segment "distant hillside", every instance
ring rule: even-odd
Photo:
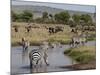
[[[19,13],[20,13],[25,10],[28,10],[34,13],[35,17],[39,17],[43,14],[42,13],[46,11],[46,12],[54,14],[59,12],[64,11],[62,9],[58,9],[44,6],[39,6],[25,5],[13,5],[12,8],[13,11]]]
[[[77,11],[70,10],[66,10],[55,8],[44,6],[39,6],[25,5],[12,5],[12,10],[17,13],[20,13],[25,10],[29,10],[29,11],[33,12],[35,19],[37,17],[41,17],[43,12],[45,12],[45,11],[52,14],[58,13],[62,11],[67,11],[71,14],[69,15],[78,14],[89,14],[93,17],[92,18],[94,17],[94,13],[90,13]]]
[[[50,13],[56,13],[64,10],[60,9],[54,8],[43,6],[38,6],[26,5],[13,5],[12,7],[12,11],[13,10],[17,12],[20,12],[24,10],[30,10],[31,11],[40,13],[46,11]]]

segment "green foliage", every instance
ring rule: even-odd
[[[90,54],[82,53],[84,54],[82,54],[79,56],[75,58],[78,62],[84,63],[88,63],[93,61],[91,60],[95,60],[95,56]]]
[[[22,14],[20,14],[20,17],[23,21],[28,22],[32,20],[33,18],[33,14],[30,12],[26,10],[25,11],[24,10]]]
[[[66,11],[61,12],[56,14],[55,14],[54,18],[55,16],[55,21],[58,23],[67,24],[69,20],[70,16],[68,12]]]
[[[88,23],[92,22],[92,20],[91,16],[87,14],[84,14],[80,16],[80,19],[86,23]]]
[[[54,23],[67,24],[71,26],[69,27],[75,27],[75,26],[80,24],[84,26],[85,25],[94,25],[96,24],[92,22],[92,19],[90,15],[88,14],[84,14],[80,15],[76,14],[72,15],[72,20],[70,20],[71,18],[70,17],[70,13],[69,15],[68,11],[64,11],[57,13],[53,15],[53,14],[47,12],[43,12],[42,15],[43,16],[35,19],[34,20],[35,22],[40,23]],[[33,22],[33,16],[34,16],[32,12],[27,10],[22,11],[24,12],[18,14],[12,11],[11,16],[12,17],[12,21],[13,21],[16,22],[14,21],[23,22]]]
[[[96,35],[94,34],[90,35],[92,36],[87,37],[87,41],[95,41],[96,39]]]
[[[12,21],[16,21],[18,18],[18,16],[15,12],[11,11],[11,17]]]
[[[21,22],[28,22],[33,21],[33,14],[29,11],[26,10],[24,11],[23,12],[19,14],[15,13],[12,11],[11,15],[13,23],[14,22],[16,21]]]
[[[91,48],[92,47],[81,47],[79,48],[71,48],[67,50],[64,51],[64,54],[66,54],[70,56],[75,60],[78,62],[83,63],[88,63],[94,61],[96,59],[95,52],[95,47]]]
[[[70,20],[69,19],[68,25],[71,27],[76,27],[76,23],[74,21]]]
[[[74,14],[72,17],[75,23],[78,24],[79,24],[80,20],[80,15]]]

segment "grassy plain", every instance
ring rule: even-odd
[[[71,31],[70,27],[66,25],[56,24],[36,24],[34,25],[33,23],[33,28],[32,29],[29,33],[27,32],[26,31],[25,26],[27,26],[27,23],[18,23],[14,22],[13,24],[12,22],[11,32],[11,36],[12,40],[11,38],[12,43],[11,41],[12,45],[19,45],[20,41],[21,43],[21,38],[24,37],[28,40],[30,41],[31,45],[40,45],[42,41],[47,40],[45,41],[52,42],[57,42],[57,41],[63,44],[65,44],[69,43],[70,39],[71,41],[70,37],[71,38],[73,34],[71,34],[71,32],[69,31]],[[63,32],[59,32],[55,34],[51,35],[49,34],[48,29],[45,28],[45,26],[48,27],[63,26],[64,27],[64,31]],[[16,26],[14,25],[18,26],[18,32],[15,32],[13,26]],[[35,26],[38,27],[40,28],[34,28]]]
[[[32,23],[31,22],[32,27],[31,31],[28,33],[25,28],[26,27],[28,26],[28,23],[22,22],[12,22],[11,29],[11,39],[12,37],[11,41],[11,45],[13,46],[20,45],[20,44],[22,37],[25,37],[28,41],[29,39],[30,44],[33,45],[40,45],[42,41],[46,40],[47,41],[51,43],[54,42],[60,42],[62,44],[68,44],[71,40],[72,37],[76,35],[75,34],[71,32],[72,27],[71,29],[68,25],[58,24],[40,24],[34,23],[36,24]],[[54,34],[50,35],[48,31],[49,30],[44,27],[48,27],[46,28],[51,27],[55,27],[56,26],[60,26],[64,28],[63,31],[64,32],[58,32]],[[95,31],[91,32],[93,31],[90,32],[88,33],[94,35],[93,37],[90,37],[87,39],[88,41],[95,40],[94,36],[95,37]],[[14,26],[17,26],[18,28],[18,32],[15,32],[14,30]]]

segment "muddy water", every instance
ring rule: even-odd
[[[67,69],[63,68],[59,68],[62,66],[71,65],[76,63],[76,62],[72,60],[69,56],[66,56],[63,54],[64,50],[69,48],[71,47],[67,45],[63,45],[62,47],[63,48],[57,47],[53,49],[49,49],[48,52],[48,61],[50,65],[48,66],[45,65],[45,63],[43,63],[41,68],[35,69],[34,70],[30,69],[29,64],[30,66],[29,61],[29,57],[28,53],[32,50],[38,48],[38,46],[31,46],[28,51],[24,52],[23,51],[21,46],[16,47],[12,47],[11,50],[11,73],[14,74],[23,74],[27,73],[25,74],[30,73],[34,73],[47,72],[51,72],[64,71],[68,71],[72,69],[65,68]],[[94,41],[90,41],[92,42],[88,42],[84,45],[91,46],[96,46],[96,42]]]
[[[69,56],[65,56],[63,53],[65,49],[69,48],[69,46],[68,45],[64,45],[60,48],[61,47],[57,47],[53,49],[49,49],[48,52],[48,63],[51,65],[47,66],[46,66],[44,62],[42,66],[42,67],[35,70],[31,70],[29,66],[30,65],[29,62],[29,58],[28,54],[30,51],[31,50],[38,48],[38,46],[32,46],[30,47],[28,53],[27,51],[25,52],[24,53],[21,46],[13,47],[11,49],[11,73],[14,74],[21,74],[25,73],[23,74],[28,73],[33,73],[37,72],[35,73],[46,72],[50,72],[53,71],[53,72],[57,71],[55,72],[60,71],[67,71],[71,69],[64,69],[60,68],[60,66],[69,65],[71,65],[75,63]]]

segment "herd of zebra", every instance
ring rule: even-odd
[[[61,44],[59,42],[50,44],[51,43],[49,43],[45,41],[41,44],[43,45],[40,45],[38,49],[31,50],[29,53],[30,67],[31,68],[37,67],[37,65],[40,65],[41,66],[43,62],[44,61],[47,66],[51,65],[48,63],[48,52],[47,54],[48,49],[52,49],[56,47],[58,45],[60,48],[61,46]],[[77,30],[72,29],[72,31],[70,31],[77,35],[77,36],[71,38],[71,39],[70,43],[69,43],[71,47],[77,47],[81,45],[86,45],[84,44],[88,41],[86,41],[86,36],[83,36],[83,34],[79,36],[77,34]],[[63,32],[64,28],[61,26],[58,26],[54,27],[48,27],[50,28],[44,27],[49,30],[47,31],[51,34],[52,34],[56,33],[60,31]],[[20,43],[22,43],[23,51],[25,51],[29,49],[30,43],[29,41],[24,38],[26,37],[22,38],[22,42]],[[30,31],[32,27],[28,26],[30,27],[25,28],[27,29],[27,32],[31,32]],[[15,28],[15,32],[18,32],[18,28],[16,26]]]
[[[39,66],[41,67],[43,62],[44,60],[44,62],[48,67],[49,65],[48,60],[48,56],[47,51],[48,49],[52,49],[55,48],[56,44],[49,44],[48,42],[44,41],[40,47],[39,45],[39,48],[31,50],[29,53],[30,64],[30,68],[35,68]],[[30,43],[29,42],[29,41],[24,38],[22,38],[22,43],[23,51],[29,50]]]
[[[38,49],[34,49],[29,52],[30,68],[33,68],[31,69],[38,67],[36,66],[40,66],[41,67],[43,62],[44,60],[44,62],[47,66],[51,65],[48,63],[48,52],[47,54],[48,49],[52,49],[58,46],[61,47],[63,46],[59,43],[60,42],[50,44],[47,42],[45,41],[41,44],[43,45],[40,45]],[[83,38],[79,39],[81,38],[72,38],[72,42],[71,40],[70,45],[71,47],[75,47],[81,44],[82,45],[84,45],[86,41],[84,38],[84,40],[80,40]],[[29,41],[24,38],[22,38],[22,46],[24,51],[28,50],[28,49],[30,45]]]

